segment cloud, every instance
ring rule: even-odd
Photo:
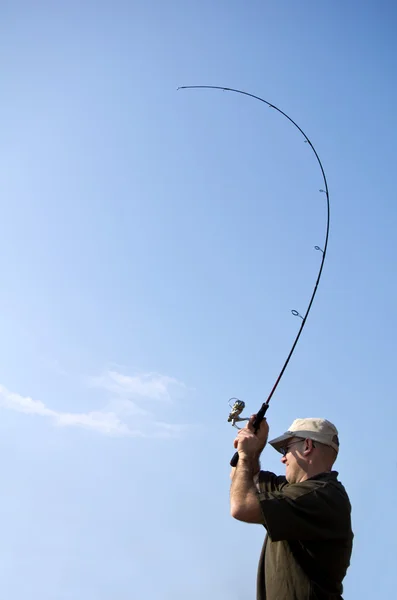
[[[88,428],[107,435],[126,435],[141,436],[140,432],[131,430],[126,424],[122,422],[116,414],[109,412],[94,411],[87,413],[58,413],[56,416],[57,425],[62,426],[78,426]]]
[[[25,397],[7,390],[4,386],[0,385],[0,405],[5,408],[28,414],[34,414],[44,416],[52,416],[56,415],[56,412],[49,409],[41,402],[33,399],[29,397]]]
[[[188,429],[188,425],[178,424],[174,424],[162,422],[155,422],[154,426],[156,433],[155,437],[164,438],[172,438],[179,437]]]
[[[137,432],[131,431],[128,426],[121,421],[114,413],[100,411],[84,413],[68,413],[60,412],[47,408],[43,402],[12,392],[0,384],[0,406],[7,409],[27,414],[41,416],[51,418],[58,426],[80,426],[110,435],[136,435]]]
[[[146,404],[150,401],[172,403],[173,399],[173,391],[181,392],[186,389],[185,385],[174,378],[154,373],[145,373],[129,376],[114,370],[107,370],[99,376],[88,378],[89,387],[101,389],[110,395],[105,409],[84,413],[62,412],[48,408],[43,402],[10,391],[0,384],[0,407],[11,410],[31,415],[35,415],[50,418],[58,427],[79,427],[93,430],[101,434],[112,436],[122,436],[168,438],[179,437],[186,429],[186,425],[176,424],[159,421],[155,418],[154,414],[147,406],[143,407],[142,403]],[[138,427],[131,428],[128,421],[138,422]]]
[[[186,425],[165,422],[158,419],[158,413],[168,413],[177,399],[186,394],[188,389],[185,384],[173,377],[151,372],[132,375],[126,375],[115,369],[108,369],[99,376],[89,378],[87,382],[90,387],[102,390],[108,395],[107,409],[127,420],[131,419],[139,424],[139,431],[146,437],[166,438],[179,437],[188,429]]]
[[[93,377],[89,378],[88,383],[93,387],[101,388],[113,394],[119,398],[133,401],[139,399],[147,399],[161,401],[171,401],[171,390],[182,389],[186,389],[185,385],[174,378],[156,373],[143,373],[132,376],[125,375],[115,370],[108,370],[98,377]]]

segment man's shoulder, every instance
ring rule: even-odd
[[[332,504],[343,505],[350,507],[350,501],[347,493],[343,485],[338,479],[338,472],[334,471],[320,473],[307,479],[307,480],[294,484],[287,484],[283,489],[284,494],[288,496],[292,499],[297,499],[300,497],[309,495],[314,496],[316,499],[328,497],[328,501],[332,501]]]
[[[329,492],[343,495],[348,497],[346,490],[344,486],[338,478],[339,474],[337,471],[330,471],[328,472],[320,473],[308,479],[309,485],[317,486],[322,487]]]
[[[263,494],[265,498],[271,498],[275,497],[292,501],[318,502],[322,500],[327,503],[336,507],[343,508],[341,507],[350,508],[350,500],[344,487],[338,479],[338,472],[334,471],[320,473],[301,482],[295,483],[288,483],[286,477],[277,475],[269,471],[260,471],[255,481],[258,491]]]

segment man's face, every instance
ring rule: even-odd
[[[290,484],[296,483],[301,480],[302,475],[305,471],[305,460],[302,454],[305,440],[301,438],[291,438],[286,444],[284,450],[285,454],[280,461],[285,465],[286,469],[285,477]]]

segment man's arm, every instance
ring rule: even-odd
[[[232,481],[230,495],[230,505],[231,515],[235,518],[239,520],[251,523],[263,523],[263,519],[259,500],[254,480],[254,476],[260,471],[259,458],[260,454],[267,441],[269,428],[266,420],[262,421],[261,426],[257,434],[254,433],[253,422],[255,415],[253,415],[245,428],[240,430],[238,435],[234,442],[234,447],[239,451],[239,460],[235,469],[232,469],[231,476]]]
[[[240,456],[238,464],[234,470],[230,493],[230,508],[232,517],[238,520],[251,523],[263,523],[263,518],[255,484],[254,477],[259,471],[259,461],[254,459],[248,459],[244,456]]]
[[[254,476],[260,472],[260,463],[259,458],[254,462],[253,466],[253,470]],[[235,472],[236,472],[236,467],[232,467],[231,470],[230,475],[230,479],[233,480]]]

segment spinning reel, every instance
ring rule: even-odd
[[[228,422],[231,422],[233,426],[238,429],[242,429],[236,425],[236,422],[249,421],[249,418],[244,418],[240,417],[240,413],[241,414],[245,407],[245,402],[234,397],[229,399],[229,405],[231,409],[228,418]],[[234,401],[233,405],[230,403]]]
[[[240,417],[240,415],[244,409],[245,405],[244,401],[238,399],[233,397],[229,401],[229,405],[231,409],[229,414],[228,421],[232,423],[232,425],[238,429],[242,429],[235,424],[238,422],[249,421],[249,418],[244,418]],[[269,399],[264,403],[263,403],[255,418],[253,422],[254,431],[257,432],[269,406]],[[230,462],[231,466],[236,467],[238,460],[238,452],[235,453]],[[234,401],[233,405],[231,405],[231,401]]]

